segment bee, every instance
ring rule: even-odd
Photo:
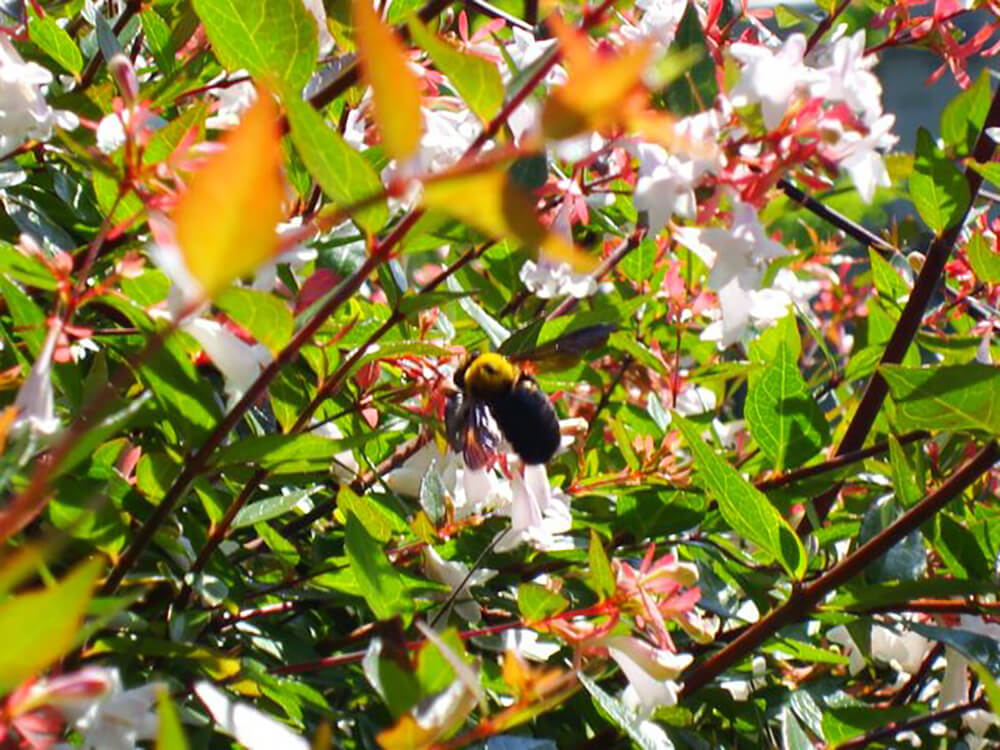
[[[472,469],[481,469],[494,458],[504,438],[526,464],[543,464],[549,461],[560,446],[561,436],[558,417],[547,396],[532,376],[518,367],[518,362],[534,361],[543,365],[543,369],[557,369],[569,366],[584,350],[603,345],[616,325],[596,325],[578,329],[539,347],[507,356],[498,352],[470,352],[452,377],[458,391],[450,395],[446,405],[445,421],[448,441],[454,451],[462,453],[466,466]]]

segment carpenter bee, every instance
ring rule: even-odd
[[[560,446],[561,438],[558,416],[548,398],[531,375],[521,370],[516,363],[531,361],[538,363],[542,369],[556,369],[568,367],[584,351],[604,344],[615,325],[595,325],[575,330],[539,347],[507,356],[497,352],[470,352],[452,378],[458,391],[449,397],[446,407],[447,438],[453,450],[462,453],[467,468],[478,469],[490,463],[504,438],[526,464],[543,464],[550,460]]]

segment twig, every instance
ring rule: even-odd
[[[885,452],[889,447],[889,441],[882,441],[864,449],[836,456],[828,461],[794,470],[773,478],[755,482],[757,489],[764,491],[771,490],[822,474]],[[902,445],[929,438],[930,434],[925,431],[920,430],[898,436],[897,440]]]
[[[730,667],[748,656],[759,646],[786,626],[800,620],[814,610],[826,595],[860,573],[875,560],[908,534],[916,530],[993,466],[1000,457],[1000,449],[995,441],[991,441],[936,490],[928,495],[895,521],[811,583],[793,590],[788,600],[751,626],[729,645],[694,667],[685,677],[683,691],[686,696],[692,694]]]
[[[822,19],[808,39],[806,47],[806,53],[812,50],[822,37],[828,31],[839,16],[849,7],[851,0],[841,0],[840,4],[829,14]]]
[[[892,244],[876,235],[861,225],[849,219],[820,201],[813,198],[785,178],[780,178],[776,185],[791,199],[806,208],[812,213],[843,232],[865,246],[880,252],[894,254],[899,252]]]
[[[901,362],[919,327],[930,299],[941,278],[946,264],[984,179],[969,166],[964,172],[969,189],[969,203],[961,217],[933,241],[910,295],[882,355],[880,364],[895,364]],[[877,369],[870,379],[844,435],[837,447],[835,457],[859,450],[863,445],[888,393],[888,384]],[[1000,88],[993,97],[990,109],[973,149],[973,160],[980,163],[989,161],[994,152],[995,142],[985,131],[1000,124]],[[840,485],[836,484],[813,500],[816,516],[821,523],[826,518],[839,492]],[[808,533],[812,528],[808,516],[799,527],[800,536]]]
[[[82,74],[74,93],[80,93],[89,87],[93,82],[99,69],[104,56],[102,51],[99,49],[88,63]],[[141,0],[128,0],[121,14],[114,24],[112,29],[116,37],[141,9],[142,4]]]
[[[956,717],[973,710],[986,708],[986,700],[981,698],[976,700],[960,704],[934,712],[928,713],[907,721],[891,722],[886,726],[867,733],[859,737],[837,745],[838,750],[852,750],[856,748],[863,748],[877,742],[881,742],[896,736],[902,732],[909,731],[941,721]]]
[[[531,32],[535,29],[532,24],[525,21],[483,0],[463,0],[463,3],[470,8],[486,16],[503,20],[509,25],[515,27]]]

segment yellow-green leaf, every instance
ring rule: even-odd
[[[327,125],[320,113],[296,95],[289,95],[284,97],[293,142],[306,167],[330,198],[342,209],[368,199],[383,192],[381,180],[371,165],[361,154],[350,147],[338,133]],[[363,229],[370,233],[378,232],[388,220],[388,211],[384,200],[379,200],[352,213],[353,220]]]
[[[424,187],[424,202],[427,207],[444,213],[494,238],[512,238],[532,252],[542,250],[550,259],[569,262],[577,271],[592,270],[597,261],[560,236],[546,230],[537,219],[531,197],[516,184],[502,168],[495,168],[477,171],[458,171],[427,181]]]
[[[0,640],[4,645],[0,652],[0,694],[7,692],[28,678],[39,674],[67,653],[73,645],[102,565],[100,560],[94,559],[81,564],[61,581],[49,588],[16,595],[0,604]]]
[[[504,88],[497,66],[486,59],[461,52],[429,31],[414,14],[408,23],[412,39],[427,52],[437,69],[444,74],[473,111],[485,122],[489,122],[498,112],[503,103],[504,95]]]
[[[157,701],[158,707],[159,723],[155,746],[156,750],[187,750],[188,744],[175,707],[171,701],[169,693],[165,688],[159,692]]]
[[[404,159],[412,155],[418,148],[422,130],[421,101],[419,82],[408,66],[406,50],[392,29],[382,22],[370,0],[352,0],[356,39],[364,82],[373,89],[374,115],[386,152],[398,159]]]
[[[204,167],[193,176],[174,213],[177,241],[190,275],[198,281],[207,297],[213,297],[235,279],[252,271],[274,255],[278,245],[276,226],[282,215],[283,184],[280,171],[282,158],[276,108],[269,94],[263,91],[256,103],[247,111],[240,125],[223,139],[225,150],[212,156]]]

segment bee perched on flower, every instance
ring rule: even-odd
[[[584,351],[603,345],[616,326],[612,325],[594,325],[577,329],[539,347],[509,355],[498,352],[472,352],[468,354],[453,377],[457,391],[450,395],[446,407],[445,418],[448,441],[454,451],[461,453],[468,468],[479,469],[489,464],[497,454],[504,438],[526,465],[547,463],[558,450],[561,440],[559,421],[554,408],[534,377],[520,368],[517,363],[533,361],[543,369],[564,368],[575,362]]]

